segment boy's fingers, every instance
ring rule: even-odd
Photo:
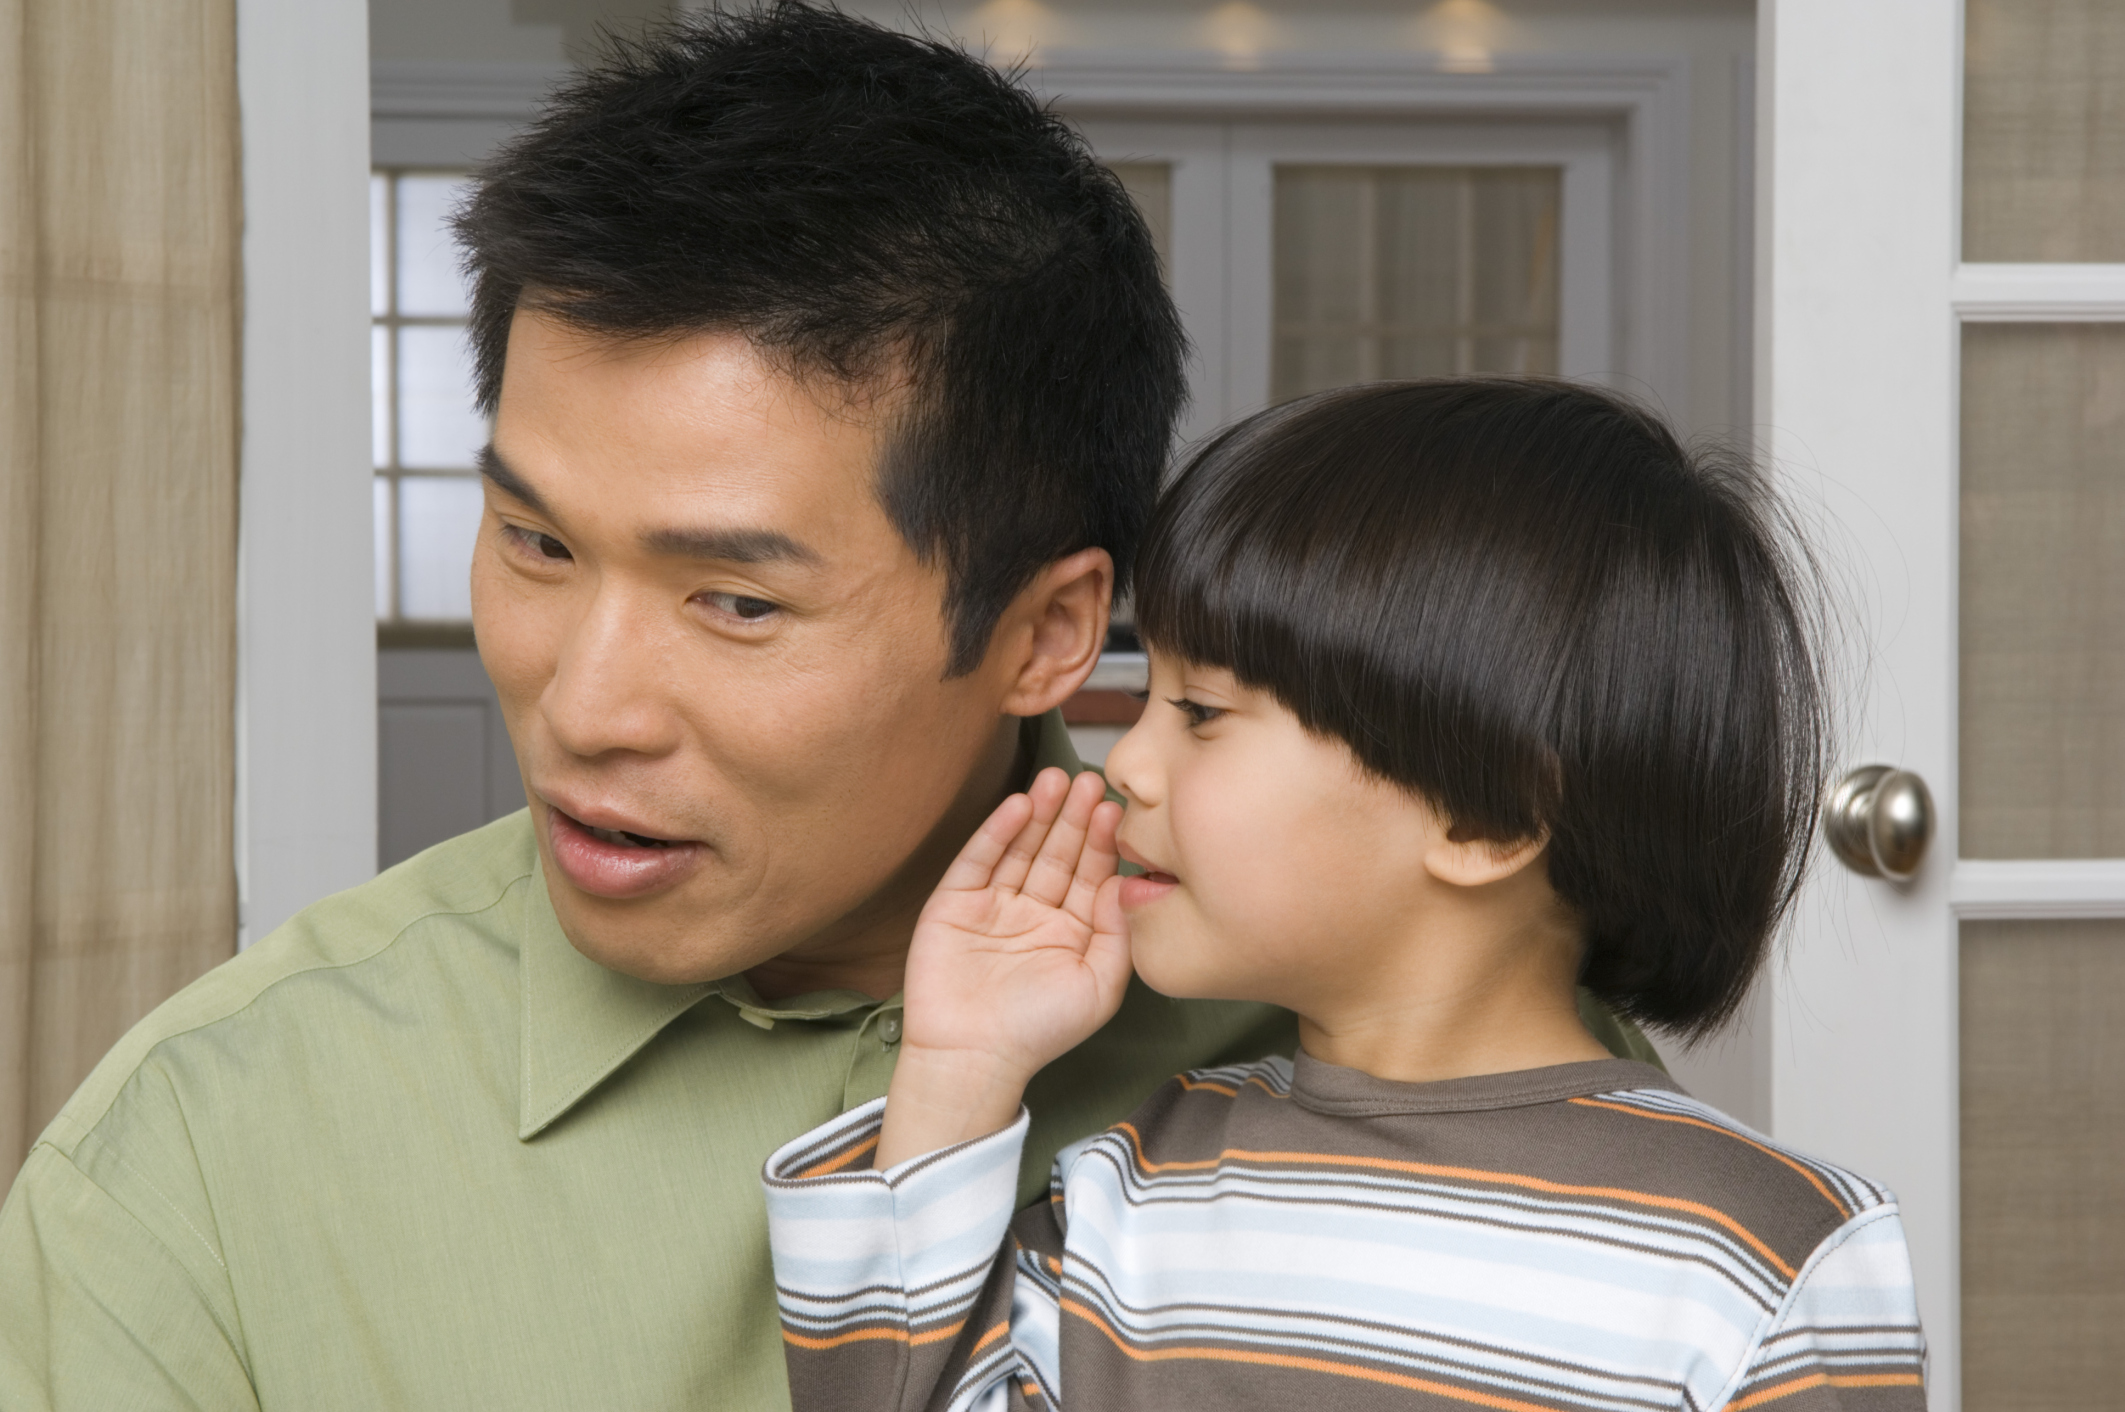
[[[1094,900],[1106,881],[1115,875],[1119,862],[1116,834],[1123,812],[1121,806],[1102,799],[1094,807],[1064,906],[1073,916],[1089,925],[1094,924]]]
[[[1032,803],[1025,794],[1014,794],[1003,801],[968,841],[947,869],[939,884],[941,890],[976,890],[989,886],[995,867],[1032,813]]]
[[[1081,860],[1083,846],[1097,806],[1104,797],[1104,781],[1094,772],[1086,771],[1072,781],[1059,812],[1033,862],[1021,891],[1029,898],[1052,907],[1061,907],[1068,897]]]
[[[1051,767],[1040,772],[1026,792],[1033,806],[1030,815],[1010,842],[993,871],[990,885],[1006,891],[1014,891],[1021,888],[1043,843],[1069,792],[1069,777],[1061,768]]]
[[[1125,914],[1120,903],[1121,878],[1113,875],[1098,887],[1092,909],[1093,932],[1084,961],[1091,970],[1103,996],[1113,1005],[1118,1005],[1133,970]]]

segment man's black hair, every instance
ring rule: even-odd
[[[1618,1013],[1694,1035],[1711,1031],[1740,1003],[1799,884],[1827,759],[1827,724],[1817,645],[1820,617],[1813,563],[1747,465],[1687,452],[1656,416],[1613,395],[1560,382],[1462,379],[1371,385],[1317,395],[1249,418],[1206,447],[1177,480],[1154,518],[1139,566],[1136,621],[1151,649],[1226,670],[1285,704],[1311,731],[1346,742],[1365,768],[1426,798],[1466,837],[1519,840],[1547,833],[1549,882],[1585,928],[1582,983]]]
[[[537,123],[489,162],[456,224],[473,282],[471,326],[480,405],[491,413],[498,400],[512,316],[524,307],[614,339],[652,339],[712,331],[741,333],[798,374],[878,387],[905,377],[909,401],[880,467],[878,491],[887,516],[920,556],[945,568],[953,674],[978,665],[1000,612],[1045,564],[1087,546],[1107,548],[1125,585],[1184,397],[1182,333],[1143,218],[1078,135],[1002,74],[947,42],[905,35],[819,6],[784,0],[740,13],[701,15],[614,46],[605,60],[561,89]]]

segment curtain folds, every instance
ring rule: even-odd
[[[234,0],[0,0],[0,483],[0,1173],[7,1173],[103,1052],[153,1005],[233,951],[236,921],[232,834],[241,231]]]

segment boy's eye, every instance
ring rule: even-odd
[[[1225,712],[1223,708],[1212,707],[1183,697],[1181,698],[1169,698],[1169,703],[1184,713],[1187,717],[1190,728],[1201,727],[1221,717]]]
[[[721,612],[747,622],[758,622],[777,611],[777,605],[765,599],[732,593],[708,593],[700,596],[709,605]]]

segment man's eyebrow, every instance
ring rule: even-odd
[[[823,562],[819,553],[778,531],[759,529],[689,529],[667,528],[648,532],[641,538],[645,548],[654,553],[741,564],[780,562],[817,565]]]
[[[501,459],[491,444],[482,447],[478,455],[478,468],[481,475],[499,490],[541,516],[552,518],[551,513],[535,490]]]

